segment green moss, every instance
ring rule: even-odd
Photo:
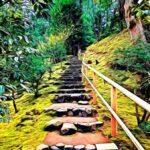
[[[111,79],[112,79],[121,85],[132,91],[138,86],[138,81],[140,80],[140,76],[128,71],[122,70],[117,70],[110,68],[113,58],[115,55],[114,51],[118,48],[123,48],[127,47],[131,45],[131,42],[129,33],[125,30],[118,34],[112,35],[104,39],[99,42],[95,43],[88,47],[85,54],[86,54],[86,62],[91,59],[92,63],[91,66]],[[130,129],[136,129],[137,127],[137,121],[135,115],[135,106],[134,102],[129,99],[122,94],[118,91],[117,102],[118,108],[117,113],[125,123],[128,127]],[[110,98],[110,92],[111,86],[107,84],[101,79],[97,77],[97,87],[99,90],[101,94],[106,100],[110,105]],[[128,144],[131,150],[133,148],[133,144],[132,143],[126,135],[124,131],[123,131],[120,126],[119,128],[118,136],[109,140],[116,141],[120,141],[123,145],[125,148]],[[145,148],[147,148],[149,143],[149,137],[148,137],[141,132],[133,132],[135,136],[136,136]],[[102,128],[104,134],[108,136],[111,135],[111,126],[110,121],[104,121],[104,125]],[[110,116],[110,114],[108,110],[104,105],[99,111],[99,120],[102,120],[102,116],[105,114],[109,116]],[[95,60],[99,60],[99,64],[95,65]],[[89,71],[89,77],[92,77],[92,73],[93,72]],[[98,102],[103,104],[101,100],[98,100]],[[140,113],[143,112],[141,108]]]
[[[53,77],[58,78],[59,78],[61,72],[63,71],[60,66],[62,65],[58,64],[54,67],[53,71],[52,78],[51,80],[47,79],[51,76],[50,75],[47,71],[44,76],[44,77],[40,86],[45,85],[48,81],[49,85],[49,87],[43,88],[38,92],[43,95],[35,99],[33,94],[31,93],[24,93],[22,97],[16,100],[17,106],[19,110],[19,111],[16,115],[14,112],[12,101],[6,103],[8,103],[9,104],[11,113],[11,119],[10,123],[0,123],[0,150],[16,150],[20,149],[25,150],[34,150],[38,145],[42,143],[47,132],[44,131],[43,128],[46,122],[50,120],[53,117],[46,115],[43,111],[43,109],[48,106],[51,105],[51,101],[54,97],[54,95],[52,94],[47,94],[53,90],[57,90],[57,87],[49,83],[54,82],[53,81]],[[33,118],[32,119],[28,119],[23,121],[22,118],[29,116],[30,114]],[[35,109],[39,111],[40,113],[36,115],[31,111]],[[26,113],[31,113],[27,115]],[[63,64],[65,63],[64,61]]]

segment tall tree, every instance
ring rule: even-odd
[[[143,41],[146,41],[146,36],[145,38],[144,30],[140,16],[140,15],[136,17],[136,16],[133,11],[133,6],[135,5],[136,7],[137,3],[137,0],[125,0],[124,9],[125,7],[125,17],[126,23],[132,39],[134,39],[138,37],[141,37],[139,38]]]

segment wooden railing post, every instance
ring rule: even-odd
[[[89,68],[85,67],[85,74],[87,78],[88,76],[88,69]],[[86,79],[85,83],[85,87],[88,88],[89,88],[89,83]]]
[[[84,82],[85,79],[83,74],[85,74],[85,68],[83,64],[82,65],[82,81]]]
[[[95,90],[93,89],[92,93],[93,99],[93,104],[96,105],[97,103],[97,99]],[[93,72],[93,84],[96,89],[96,74],[97,73]]]
[[[117,89],[115,87],[111,86],[111,106],[112,108],[116,113],[117,109]],[[112,114],[111,119],[111,134],[114,138],[117,134],[117,122],[115,118],[114,118]]]

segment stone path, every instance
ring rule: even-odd
[[[92,100],[92,96],[90,94],[91,91],[84,88],[82,81],[81,74],[81,62],[75,57],[73,57],[65,64],[69,66],[66,70],[61,76],[60,80],[55,83],[57,85],[61,87],[58,91],[54,91],[51,93],[56,93],[54,100],[54,104],[44,109],[45,112],[54,116],[54,118],[45,124],[44,131],[48,132],[42,144],[37,147],[37,150],[97,150],[118,150],[117,146],[113,143],[110,143],[108,138],[104,136],[102,132],[99,130],[102,125],[103,127],[103,122],[98,121],[97,117],[98,113],[94,107],[90,105],[90,101]]]

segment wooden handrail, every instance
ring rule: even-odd
[[[111,85],[116,88],[129,98],[135,102],[137,104],[147,111],[150,112],[150,104],[149,104],[137,96],[126,89],[118,84],[107,77],[100,73],[96,70],[90,66],[88,65],[84,62],[81,63],[88,68],[88,69],[93,71],[94,72],[100,77],[104,80]]]
[[[119,124],[131,140],[134,144],[138,150],[144,150],[144,149],[137,139],[134,136],[128,128],[124,123],[119,117],[116,112],[117,106],[117,94],[116,90],[118,89],[120,91],[125,95],[132,100],[141,107],[149,112],[150,112],[150,104],[147,103],[143,100],[135,95],[118,84],[107,77],[100,73],[90,66],[84,62],[84,60],[83,58],[82,65],[82,74],[85,79],[86,79],[93,89],[93,90],[99,97],[103,102],[110,112],[112,116],[111,121],[112,132],[112,136],[116,136],[117,134],[117,123],[119,123]],[[92,83],[88,77],[87,76],[85,71],[84,73],[84,66],[90,70],[93,71],[94,74],[100,77],[104,80],[109,84],[111,85],[111,106],[110,106],[99,92],[96,88],[95,85],[96,84],[95,81]],[[94,78],[92,79],[95,80]]]

